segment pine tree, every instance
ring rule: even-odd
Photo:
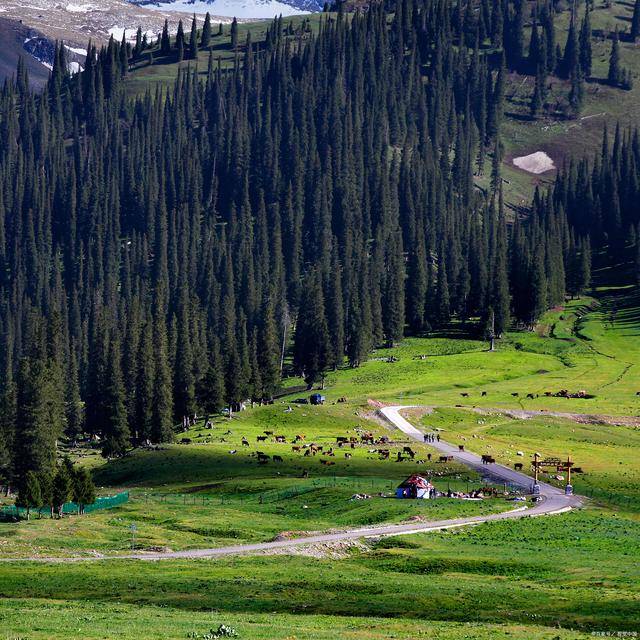
[[[294,344],[294,365],[299,374],[303,376],[309,388],[320,379],[330,361],[330,339],[325,312],[325,304],[318,271],[314,269],[305,280],[300,309],[296,325]]]
[[[125,394],[120,361],[121,356],[118,338],[112,338],[109,353],[109,357],[105,375],[104,404],[104,428],[102,444],[102,456],[107,457],[120,457],[128,450],[130,436],[125,405]]]
[[[73,501],[78,505],[78,514],[81,515],[85,513],[86,506],[93,504],[96,499],[96,491],[94,483],[89,470],[85,467],[79,467],[74,473],[72,484],[72,493]]]
[[[182,62],[184,58],[185,44],[185,40],[184,29],[183,25],[182,20],[180,20],[178,26],[175,42],[175,46],[177,54],[177,61]]]
[[[191,27],[189,49],[189,59],[197,60],[198,54],[198,47],[197,26],[197,22],[194,14]]]
[[[58,467],[56,474],[54,478],[52,493],[52,505],[58,518],[62,518],[63,508],[64,504],[70,500],[72,496],[72,479],[69,475],[67,466],[63,464]]]
[[[590,288],[591,284],[591,252],[589,239],[587,238],[581,242],[579,256],[580,259],[577,272],[577,284],[576,289],[579,296]]]
[[[612,40],[612,44],[609,62],[608,77],[608,81],[610,85],[615,86],[619,84],[621,76],[620,64],[619,43],[618,32],[616,31],[613,35]]]
[[[236,50],[238,46],[238,24],[236,18],[234,17],[232,22],[230,31],[231,45],[232,50]]]
[[[576,34],[575,15],[576,14],[572,13],[569,30],[567,36],[561,67],[561,75],[565,78],[569,78],[576,72],[579,65],[579,55],[577,38]]]
[[[205,18],[201,38],[201,48],[207,50],[211,45],[212,32],[211,21],[211,17],[209,12],[207,12]]]
[[[38,318],[31,314],[26,338],[31,346],[29,355],[20,361],[17,380],[16,413],[13,459],[14,472],[19,484],[24,481],[29,472],[39,473],[52,471],[55,463],[57,432],[52,427],[49,407],[51,386],[48,374],[43,322]]]
[[[30,520],[30,513],[32,509],[36,509],[42,506],[42,498],[41,489],[38,476],[34,471],[28,471],[19,487],[18,494],[16,500],[16,506],[26,509],[27,520]]]
[[[545,79],[543,70],[544,68],[541,63],[538,67],[538,71],[536,74],[536,78],[534,90],[531,101],[530,108],[531,118],[537,118],[543,106],[545,98]]]
[[[579,58],[581,73],[584,78],[590,78],[592,71],[592,56],[591,33],[590,12],[588,4],[581,28],[579,40]]]
[[[161,55],[166,56],[171,53],[171,46],[169,32],[168,22],[169,21],[165,20],[161,37],[161,43],[160,45]]]
[[[153,338],[154,348],[154,380],[151,441],[156,442],[170,442],[173,438],[173,409],[171,379],[168,356],[168,346],[166,326],[164,318],[157,311],[154,321],[154,334]]]
[[[531,35],[528,53],[528,61],[527,65],[530,73],[537,73],[543,55],[546,55],[545,52],[541,51],[540,40],[538,33],[538,29],[537,22],[534,20],[531,31]]]
[[[640,35],[640,0],[635,0],[633,13],[630,32],[631,40],[636,41]]]
[[[581,66],[577,65],[572,70],[570,76],[571,87],[569,95],[569,102],[574,118],[580,113],[582,107],[584,95],[584,83],[580,67]]]
[[[544,8],[544,27],[546,51],[546,71],[550,74],[555,73],[557,63],[554,20],[552,8],[548,5]]]

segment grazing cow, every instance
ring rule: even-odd
[[[403,449],[403,453],[407,453],[410,455],[414,452],[410,446],[404,446]]]
[[[335,463],[334,461],[330,461],[325,459],[321,459],[320,462],[320,463],[324,465],[329,466],[335,465]]]
[[[304,441],[306,437],[306,435],[304,434],[297,434],[295,437],[295,441]]]
[[[295,452],[299,452],[301,449],[302,448],[298,445],[293,445],[292,447],[292,451]]]
[[[481,460],[482,460],[482,464],[489,464],[489,462],[493,459],[490,455],[484,454],[483,453]]]
[[[269,460],[268,457],[263,457],[265,458],[259,458],[258,461],[259,464],[267,464]]]
[[[390,451],[388,450],[381,450],[379,451],[380,457],[380,459],[384,460],[388,460],[390,455]]]
[[[517,471],[522,471],[523,467],[523,463],[515,463],[514,465],[514,469]]]
[[[243,437],[242,440],[242,445],[248,447],[249,445],[250,447],[249,442],[246,438],[247,437]]]
[[[257,441],[260,442],[265,442],[267,440],[267,436],[257,436]]]
[[[311,449],[307,449],[306,451],[305,449],[304,457],[310,457],[311,455]]]
[[[345,443],[349,440],[348,439],[347,437],[339,436],[337,438],[336,436],[336,441],[339,445],[341,443]]]
[[[229,454],[233,455],[237,453],[237,450],[233,449],[234,450],[229,450]]]
[[[514,397],[518,397],[519,395],[519,393],[518,392],[514,392],[510,394]]]
[[[636,394],[636,396],[640,396],[640,391],[637,391]]]
[[[443,463],[448,461],[448,457],[446,456],[439,456],[439,458],[438,462],[439,462]]]
[[[430,453],[428,453],[427,456],[428,461],[431,461],[432,457],[432,454]]]
[[[460,453],[461,452],[465,451],[464,450],[464,445],[458,445]]]
[[[263,433],[267,436],[271,436],[273,435],[273,431],[263,431]]]
[[[274,438],[277,443],[285,443],[286,439],[287,438],[283,435],[279,435]]]
[[[469,397],[469,393],[463,392],[459,394],[462,396],[460,397],[465,397],[465,398]]]
[[[486,397],[487,396],[487,392],[486,391],[482,391],[481,394],[482,397]]]
[[[277,462],[281,463],[283,462],[283,458],[279,455],[273,455],[273,462]]]
[[[346,459],[350,459],[352,458],[352,454],[350,453],[345,453],[344,455]]]

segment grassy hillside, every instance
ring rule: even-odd
[[[295,405],[296,394],[272,406],[252,408],[232,418],[217,418],[211,430],[200,424],[183,434],[192,444],[176,444],[159,451],[139,451],[122,460],[105,463],[87,448],[74,453],[93,468],[104,493],[130,487],[134,499],[124,507],[83,517],[0,525],[0,548],[3,556],[86,554],[93,550],[117,552],[130,548],[130,524],[137,524],[136,547],[177,549],[215,545],[410,518],[435,518],[508,508],[504,500],[470,504],[448,499],[422,504],[377,497],[411,472],[435,471],[439,487],[465,488],[479,479],[456,465],[419,465],[378,460],[366,445],[336,452],[331,468],[292,450],[291,439],[296,433],[329,448],[338,436],[354,435],[363,429],[391,437],[393,453],[403,446],[402,438],[371,418],[371,400],[430,405],[435,413],[410,416],[419,427],[443,429],[443,436],[479,453],[490,452],[507,464],[528,460],[535,450],[545,455],[571,455],[586,473],[576,478],[575,488],[595,497],[586,509],[561,516],[484,524],[473,529],[409,536],[356,545],[327,545],[284,555],[145,564],[127,561],[44,565],[0,564],[0,615],[12,638],[186,638],[229,623],[244,638],[508,638],[585,638],[598,631],[631,632],[640,626],[638,475],[640,397],[635,395],[636,368],[640,362],[638,300],[632,291],[608,288],[549,313],[536,332],[510,333],[493,354],[481,342],[459,337],[408,340],[394,350],[379,350],[361,369],[337,371],[328,378],[327,406]],[[260,443],[260,450],[283,457],[282,464],[257,465],[252,455],[264,430],[287,435],[288,444]],[[596,397],[590,400],[545,397],[544,390],[586,389]],[[544,409],[574,416],[537,415],[525,419],[516,411]],[[372,500],[350,501],[354,492],[370,493]],[[615,420],[587,418],[584,414],[616,415]],[[424,459],[430,449],[417,446],[417,458]]]

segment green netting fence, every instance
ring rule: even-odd
[[[102,496],[97,498],[95,502],[84,507],[84,514],[100,510],[116,507],[129,501],[129,492],[126,491],[112,496]],[[0,518],[5,519],[26,516],[26,509],[21,507],[13,506],[7,506],[0,509]],[[78,514],[78,504],[74,502],[68,502],[63,505],[63,513],[68,514]],[[47,517],[51,514],[49,507],[43,507],[39,509],[31,509],[29,514]]]

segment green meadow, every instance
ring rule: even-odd
[[[450,335],[408,339],[396,348],[377,350],[363,367],[332,372],[326,379],[327,404],[319,407],[294,403],[308,393],[291,394],[269,405],[214,419],[211,429],[202,420],[163,449],[135,451],[123,459],[106,462],[90,447],[70,451],[82,463],[91,467],[102,494],[128,489],[132,500],[119,508],[56,521],[45,518],[0,525],[0,555],[15,561],[0,564],[0,617],[6,637],[43,638],[183,638],[203,636],[221,624],[231,625],[241,638],[588,638],[594,633],[630,633],[640,629],[640,522],[638,504],[640,438],[637,369],[640,359],[637,293],[623,288],[603,288],[548,313],[534,332],[514,331],[505,336],[494,353],[459,327]],[[413,443],[415,461],[394,462],[406,439],[374,416],[378,402],[430,407],[410,412],[407,416],[423,430],[441,429],[442,437],[478,453],[491,453],[504,464],[527,463],[535,451],[547,456],[571,456],[585,472],[574,477],[575,490],[591,497],[583,509],[557,516],[490,523],[456,530],[305,548],[265,555],[187,561],[81,560],[96,553],[121,554],[131,549],[177,550],[261,541],[379,523],[437,519],[511,509],[503,498],[474,503],[448,499],[418,503],[385,497],[409,473],[432,473],[439,489],[481,486],[481,478],[457,464],[428,462],[429,446]],[[357,437],[365,431],[389,438],[390,460],[381,460],[371,445],[337,448],[337,437]],[[296,434],[336,455],[305,456],[292,448]],[[25,558],[75,556],[75,562],[28,563]],[[590,399],[546,396],[561,390],[588,392]],[[257,463],[255,451],[282,457],[282,462]],[[268,431],[285,437],[286,443],[256,440]],[[352,499],[354,494],[368,494],[369,500]],[[517,412],[542,411],[529,417]]]

